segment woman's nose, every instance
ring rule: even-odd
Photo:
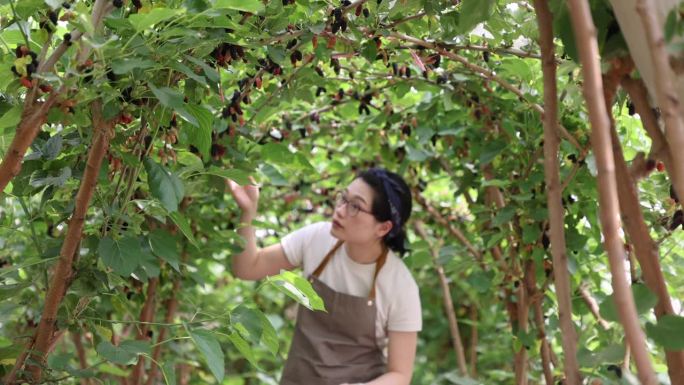
[[[347,205],[348,204],[344,203],[335,208],[335,212],[337,213],[338,217],[346,217],[347,213]]]

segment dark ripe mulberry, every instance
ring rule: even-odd
[[[48,20],[43,20],[39,22],[39,28],[41,29],[45,29],[48,34],[50,34],[54,31],[52,27],[52,26]]]
[[[132,0],[132,4],[138,9],[142,8],[142,4],[141,0]]]
[[[237,59],[240,57],[236,46],[232,45],[231,44],[229,48],[230,55],[233,59]]]
[[[295,50],[291,55],[291,61],[294,66],[297,62],[302,60],[303,58],[301,51],[297,50]]]
[[[212,158],[217,159],[218,159],[224,156],[226,152],[226,147],[220,144],[216,143],[215,143],[211,145],[211,150],[210,150]]]
[[[152,136],[150,135],[146,135],[144,138],[144,143],[145,149],[149,149],[152,143]]]
[[[293,39],[289,41],[286,47],[288,50],[293,48],[297,45],[298,41],[297,39]]]
[[[678,226],[682,226],[684,229],[684,213],[681,209],[676,211],[672,218],[669,228],[671,230],[676,230]]]
[[[391,64],[392,68],[393,76],[398,76],[399,72],[397,63],[393,63]]]
[[[483,53],[483,57],[484,61],[488,63],[490,58],[490,53],[488,51],[484,51]]]
[[[544,248],[544,249],[548,249],[548,248],[550,244],[550,240],[546,232],[544,232],[542,238],[542,244]]]
[[[113,5],[117,8],[121,8],[123,5],[123,0],[113,0]]]
[[[341,3],[341,4],[343,7],[347,7],[347,6],[351,5],[351,1],[349,0],[343,0]]]
[[[340,23],[340,27],[342,32],[346,32],[347,28],[348,25],[346,20],[344,19],[342,19]]]
[[[635,113],[635,106],[633,102],[631,101],[629,101],[627,105],[628,109],[628,112],[630,116],[633,116]]]
[[[58,21],[58,13],[54,11],[50,10],[48,13],[48,17],[50,21],[51,21],[53,25],[57,25]]]
[[[316,95],[318,98],[321,94],[325,94],[326,90],[325,88],[319,86],[316,91]]]
[[[67,2],[63,2],[65,3],[62,3],[62,7],[65,9],[69,9],[71,8],[71,4]]]
[[[222,111],[222,117],[223,119],[227,119],[231,114],[230,109],[229,107],[224,107]]]
[[[316,65],[315,70],[319,76],[324,77],[325,77],[323,72],[321,68],[317,66]]]
[[[401,127],[401,131],[403,135],[408,136],[412,135],[411,134],[411,130],[410,125],[406,124],[403,124]]]
[[[11,70],[17,77],[21,77],[21,76],[18,72],[16,68],[17,67],[13,65],[12,67],[11,65]]]
[[[234,104],[238,103],[240,100],[241,95],[240,91],[236,90],[233,94],[231,98],[231,102]]]
[[[64,41],[64,43],[68,46],[70,46],[72,44],[71,39],[71,34],[67,32],[68,33],[65,33],[63,37]]]
[[[611,371],[614,372],[615,376],[618,378],[622,378],[622,368],[616,365],[612,364],[607,366],[607,371]]]
[[[368,18],[370,15],[370,10],[369,12],[368,8],[364,8],[362,12],[363,12],[364,17]]]
[[[335,23],[334,21],[331,27],[331,30],[332,34],[336,34],[340,29],[341,26],[339,22],[335,21]]]

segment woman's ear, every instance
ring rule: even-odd
[[[383,222],[378,225],[378,230],[376,231],[376,235],[381,238],[383,237],[390,232],[393,226],[392,222],[388,220]]]

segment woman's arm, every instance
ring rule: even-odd
[[[415,358],[417,342],[417,332],[407,332],[389,331],[388,360],[388,371],[381,376],[362,385],[410,385]],[[345,385],[351,384],[341,384]]]
[[[239,254],[233,256],[232,267],[233,274],[240,279],[251,280],[259,280],[268,275],[275,275],[282,269],[290,270],[295,268],[287,259],[280,243],[261,249],[257,247],[254,227],[251,224],[257,213],[259,190],[253,178],[250,177],[252,185],[240,186],[232,180],[227,180],[230,190],[238,205],[242,210],[241,223],[237,233],[245,239],[245,249]]]

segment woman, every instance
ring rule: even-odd
[[[327,312],[311,311],[302,306],[298,310],[295,333],[281,380],[280,385],[338,385],[342,384],[397,385],[410,383],[416,351],[417,333],[422,328],[421,309],[418,288],[409,271],[395,252],[404,253],[405,227],[412,207],[410,190],[401,177],[383,169],[375,168],[359,174],[350,185],[338,193],[332,221],[311,224],[287,235],[278,243],[262,249],[257,248],[253,226],[246,226],[237,231],[246,239],[246,250],[233,258],[233,273],[241,279],[258,280],[281,271],[301,267],[324,302]],[[242,210],[241,224],[249,224],[256,217],[259,191],[256,185],[240,186],[229,180],[231,193]]]

